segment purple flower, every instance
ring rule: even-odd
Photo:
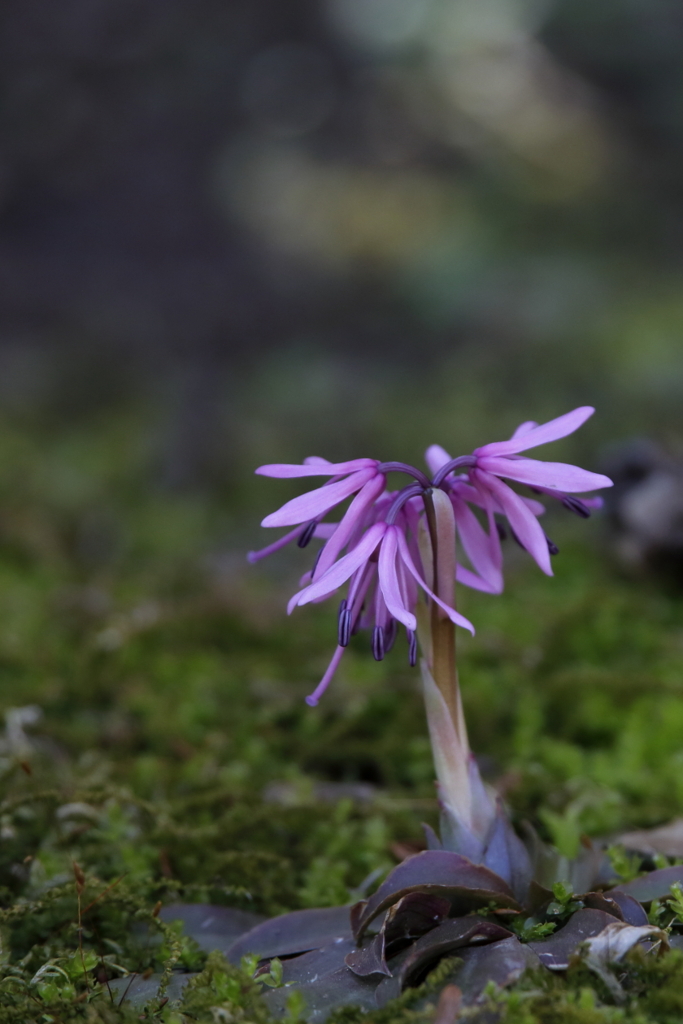
[[[604,475],[590,472],[569,464],[546,462],[520,457],[519,453],[571,434],[583,424],[594,412],[593,407],[580,407],[543,425],[526,422],[519,427],[510,440],[488,444],[475,450],[476,464],[469,472],[470,479],[482,494],[488,494],[503,510],[516,537],[547,575],[551,575],[549,543],[532,510],[525,500],[500,479],[505,478],[545,492],[556,494],[562,499],[570,495],[612,486],[612,481]]]
[[[537,520],[545,509],[539,502],[515,492],[501,477],[526,485],[535,492],[553,496],[574,512],[585,517],[602,504],[599,498],[577,499],[573,494],[611,486],[610,478],[568,464],[544,462],[519,456],[520,452],[566,436],[580,427],[595,410],[591,407],[581,407],[541,426],[530,420],[520,425],[509,440],[491,443],[475,450],[465,475],[447,474],[444,479],[449,488],[461,541],[475,572],[458,565],[457,579],[468,586],[494,593],[502,591],[502,555],[494,513],[505,515],[515,538],[532,556],[544,572],[551,576],[550,554],[551,544]],[[432,446],[427,453],[427,461],[437,480],[450,460],[447,453],[439,446]],[[487,534],[464,502],[479,506],[486,514],[488,522]]]
[[[417,627],[415,609],[418,587],[440,606],[453,623],[474,632],[474,628],[468,620],[440,599],[429,586],[415,563],[402,527],[382,521],[373,523],[354,547],[318,578],[293,596],[288,605],[288,614],[297,606],[326,599],[350,580],[348,596],[340,608],[339,627],[339,643],[329,667],[315,692],[307,698],[309,704],[315,705],[331,680],[350,636],[360,619],[365,599],[370,596],[373,610],[373,652],[378,661],[386,654],[386,639],[395,621],[405,625],[412,650],[410,659],[414,663],[414,634]]]
[[[505,516],[514,537],[550,576],[550,552],[557,552],[537,521],[545,507],[533,498],[516,493],[505,480],[526,486],[534,493],[552,496],[583,517],[600,504],[600,498],[578,498],[574,495],[612,485],[608,478],[567,464],[542,462],[521,456],[520,452],[571,434],[593,413],[593,408],[583,407],[542,425],[529,421],[520,425],[509,440],[487,444],[468,456],[452,459],[440,445],[430,446],[425,458],[433,479],[405,464],[363,458],[334,464],[318,457],[307,458],[302,465],[278,464],[259,467],[257,474],[282,478],[328,476],[324,485],[293,499],[263,520],[263,527],[295,527],[263,550],[248,554],[254,562],[295,540],[303,548],[315,537],[325,542],[312,569],[301,580],[302,589],[289,601],[288,612],[300,605],[326,600],[348,583],[348,592],[339,609],[337,648],[326,673],[308,702],[315,705],[332,678],[352,634],[362,628],[372,629],[372,654],[380,661],[395,641],[398,623],[407,629],[411,665],[416,662],[416,609],[420,589],[456,624],[475,632],[470,622],[451,607],[453,578],[470,587],[496,595],[503,590],[501,535],[505,531],[495,516]],[[426,531],[425,504],[437,499],[443,514],[440,538],[436,547],[438,564],[433,565],[428,530],[426,546],[419,536]],[[407,473],[414,481],[397,493],[386,491],[386,475],[396,471]],[[331,509],[351,498],[339,523],[322,522]],[[454,529],[472,568],[455,562]],[[427,581],[437,579],[436,594]],[[485,526],[472,509],[483,514]]]

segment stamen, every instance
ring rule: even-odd
[[[564,507],[583,518],[589,518],[591,515],[591,511],[587,505],[579,499],[570,495],[565,495],[561,500]]]
[[[384,635],[383,627],[377,625],[373,628],[372,643],[372,651],[374,659],[377,661],[383,660],[385,654]]]
[[[342,647],[347,647],[349,643],[351,634],[351,613],[347,606],[347,600],[342,600],[339,607],[338,624],[338,645]]]
[[[387,525],[392,525],[395,521],[401,509],[411,498],[416,497],[424,493],[424,489],[421,485],[415,484],[407,487],[398,492],[385,518]]]
[[[311,570],[311,576],[313,577],[317,568],[318,563],[324,549],[322,546],[317,553]]]
[[[440,487],[447,476],[456,469],[463,467],[474,467],[477,463],[477,457],[473,455],[459,457],[451,460],[441,467],[435,475],[433,479],[433,486]]]
[[[548,544],[548,550],[551,556],[559,554],[559,549],[555,543],[551,539],[546,536],[547,546]]]
[[[302,549],[307,547],[313,537],[316,527],[318,524],[317,520],[311,520],[303,530],[297,541],[297,546]]]
[[[397,620],[392,618],[385,632],[385,654],[388,654],[391,650],[395,642],[397,636],[398,626]]]
[[[508,535],[505,527],[501,522],[495,521],[496,530],[501,541],[505,541]]]
[[[429,480],[423,472],[416,468],[402,462],[387,462],[380,464],[377,468],[378,473],[385,475],[391,472],[400,472],[411,476],[418,481],[422,488],[429,488],[431,485]]]
[[[415,632],[407,629],[406,631],[409,645],[409,665],[414,668],[417,663],[417,640]]]

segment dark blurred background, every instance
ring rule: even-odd
[[[543,419],[588,402],[600,410],[583,443],[584,458],[603,441],[640,433],[678,451],[683,370],[683,7],[673,0],[135,0],[5,0],[0,15],[0,74],[2,81],[0,192],[0,411],[11,418],[80,424],[123,404],[146,410],[151,470],[164,487],[184,489],[241,479],[258,461],[317,454],[413,458],[434,439],[459,453],[511,430],[519,418]]]

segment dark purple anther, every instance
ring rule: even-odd
[[[351,634],[351,613],[347,606],[347,600],[342,600],[339,607],[338,624],[338,645],[342,647],[348,646]]]
[[[317,524],[318,526],[317,520],[311,520],[306,526],[297,540],[297,546],[302,549],[307,547],[313,537]]]
[[[383,660],[385,654],[384,637],[384,631],[382,627],[378,625],[374,626],[372,638],[372,651],[374,659],[377,661]]]
[[[565,495],[561,500],[564,507],[583,518],[589,518],[591,515],[591,510],[579,499],[570,495]]]
[[[546,536],[547,546],[548,544],[548,550],[551,556],[559,554],[559,549],[556,545],[551,539]]]
[[[426,475],[418,469],[406,463],[400,462],[386,462],[380,464],[377,468],[378,473],[385,475],[391,472],[401,472],[413,477],[420,485],[424,489],[428,488],[432,485]]]
[[[502,541],[506,540],[508,535],[504,525],[496,520],[495,522],[496,529],[500,540]]]
[[[417,663],[417,640],[415,632],[411,630],[406,630],[409,644],[409,665],[414,668]]]
[[[324,548],[320,548],[316,555],[311,571],[312,577],[315,573],[316,569]]]
[[[396,640],[398,625],[397,620],[392,618],[390,621],[385,633],[385,640],[384,644],[385,650],[385,654],[388,654],[391,650]]]

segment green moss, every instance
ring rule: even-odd
[[[213,901],[266,913],[343,901],[368,877],[378,878],[395,860],[391,844],[420,841],[420,821],[436,822],[433,775],[418,684],[398,649],[379,666],[369,656],[363,638],[354,639],[335,684],[314,712],[303,703],[328,659],[335,630],[333,607],[306,608],[287,621],[283,607],[307,554],[286,555],[273,570],[246,567],[233,508],[245,523],[253,494],[173,496],[150,487],[150,456],[144,424],[131,415],[111,416],[78,433],[0,426],[0,689],[3,710],[37,704],[43,719],[21,732],[0,731],[0,901],[2,937],[0,1021],[138,1021],[140,1012],[112,1005],[96,978],[172,965],[202,968],[203,956],[151,917],[157,900]],[[589,543],[567,519],[548,525],[563,549],[552,582],[513,557],[508,591],[501,599],[463,592],[460,606],[479,626],[476,639],[459,638],[462,685],[472,740],[488,775],[501,780],[513,811],[570,851],[582,832],[597,835],[674,818],[683,804],[683,599],[650,581],[627,581]],[[681,1019],[681,957],[629,965],[626,1004],[616,1007],[591,974],[533,977],[495,1000],[496,1012],[515,1024],[626,1021],[667,1022]],[[172,1022],[216,1019],[212,1008],[228,1005],[233,1020],[265,1020],[257,983],[212,957],[179,1008],[151,1006],[146,1018]],[[369,1023],[431,1021],[436,995],[423,992],[363,1019]],[[316,783],[371,784],[374,800],[318,800]],[[80,933],[73,861],[87,874]],[[336,1024],[361,1020],[356,1010],[335,1013]]]

